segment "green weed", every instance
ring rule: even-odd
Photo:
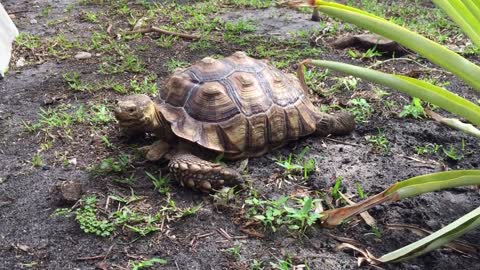
[[[409,105],[405,105],[402,111],[399,115],[401,117],[406,117],[410,116],[416,119],[425,117],[425,113],[424,109],[422,105],[422,101],[419,98],[413,97],[412,101]]]
[[[89,196],[82,199],[83,206],[75,211],[76,219],[79,224],[81,229],[86,233],[96,234],[97,236],[106,237],[110,236],[114,230],[114,224],[106,220],[101,220],[97,218],[97,207],[96,209],[97,198],[94,196]]]
[[[388,153],[390,150],[389,142],[385,134],[379,129],[378,132],[380,132],[376,135],[368,136],[367,138],[367,142],[371,143],[374,147],[383,151],[384,153]]]
[[[131,264],[132,270],[137,270],[149,268],[153,267],[156,264],[163,265],[167,264],[167,260],[159,258],[154,258],[150,259],[137,262],[135,262],[129,261],[129,264]]]
[[[170,188],[169,181],[167,177],[163,176],[156,177],[150,173],[146,171],[145,172],[145,173],[150,179],[154,185],[154,189],[158,191],[160,194],[164,195],[170,192]]]
[[[373,107],[364,99],[362,98],[354,98],[356,99],[352,99],[347,103],[351,106],[348,110],[354,117],[357,122],[364,122],[368,120],[371,116],[374,111]]]

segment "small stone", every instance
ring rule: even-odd
[[[87,52],[78,52],[75,56],[75,57],[77,60],[81,60],[88,59],[92,57],[92,54]]]
[[[55,184],[55,185],[54,189],[62,201],[70,203],[74,203],[80,199],[82,197],[83,193],[83,189],[81,183],[73,181],[60,181]]]
[[[30,22],[32,24],[37,24],[37,20],[35,19],[31,19]]]
[[[24,57],[20,57],[16,62],[16,67],[21,67],[25,66],[26,62],[25,58]]]
[[[77,159],[75,158],[71,158],[73,159],[69,159],[68,162],[70,165],[75,165],[73,166],[77,165]]]

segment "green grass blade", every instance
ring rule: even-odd
[[[307,60],[306,63],[342,72],[387,86],[436,105],[452,113],[465,118],[475,125],[480,126],[480,106],[477,105],[442,88],[423,81],[404,76],[389,74],[361,67],[332,61],[320,60]]]
[[[424,193],[456,187],[471,185],[480,185],[480,170],[454,170],[452,171],[440,172],[423,175],[415,177],[399,182],[391,187],[386,191],[385,195],[389,195],[395,192],[397,199],[403,199],[419,195]]]
[[[472,41],[475,45],[480,46],[480,11],[476,10],[476,6],[471,3],[468,7],[460,0],[433,0],[434,4],[438,6],[455,22],[459,25],[459,26]],[[463,1],[466,2],[471,2],[469,1]]]
[[[479,227],[480,227],[480,207],[479,207],[450,224],[426,237],[418,241],[399,249],[389,253],[379,258],[380,261],[385,263],[390,262],[397,262],[407,260],[421,255],[438,248],[450,242],[468,232]]]
[[[405,28],[385,20],[372,15],[365,15],[366,12],[339,4],[334,4],[323,1],[314,1],[319,10],[329,15],[343,20],[369,30],[385,37],[393,40],[429,59],[432,62],[450,71],[470,85],[475,89],[480,92],[480,67],[471,62],[454,52],[441,45],[426,38]]]

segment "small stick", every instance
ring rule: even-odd
[[[105,255],[99,255],[97,256],[81,257],[79,257],[75,260],[79,261],[94,260],[100,259],[104,259]]]
[[[163,34],[173,36],[175,36],[187,39],[196,40],[200,39],[201,37],[197,35],[191,34],[180,33],[164,30],[155,26],[152,26],[148,27],[136,30],[124,32],[127,34],[131,34],[140,33],[144,34],[145,33],[157,32]]]
[[[328,138],[324,138],[324,139],[334,142],[338,143],[352,146],[357,146],[355,147],[361,146],[361,145],[353,143],[350,143],[334,139],[330,138],[326,137]]]

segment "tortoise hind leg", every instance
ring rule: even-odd
[[[182,186],[186,186],[190,188],[195,188],[207,193],[214,189],[219,189],[226,185],[234,185],[241,184],[243,180],[239,172],[233,169],[223,167],[223,166],[202,159],[192,154],[179,152],[180,153],[173,153],[170,158],[170,162],[168,166],[170,171],[174,177]]]
[[[320,117],[317,118],[316,129],[316,134],[322,136],[328,136],[329,134],[336,135],[345,135],[351,133],[355,128],[355,122],[354,118],[350,113],[344,112],[340,112],[333,115],[322,113]]]

